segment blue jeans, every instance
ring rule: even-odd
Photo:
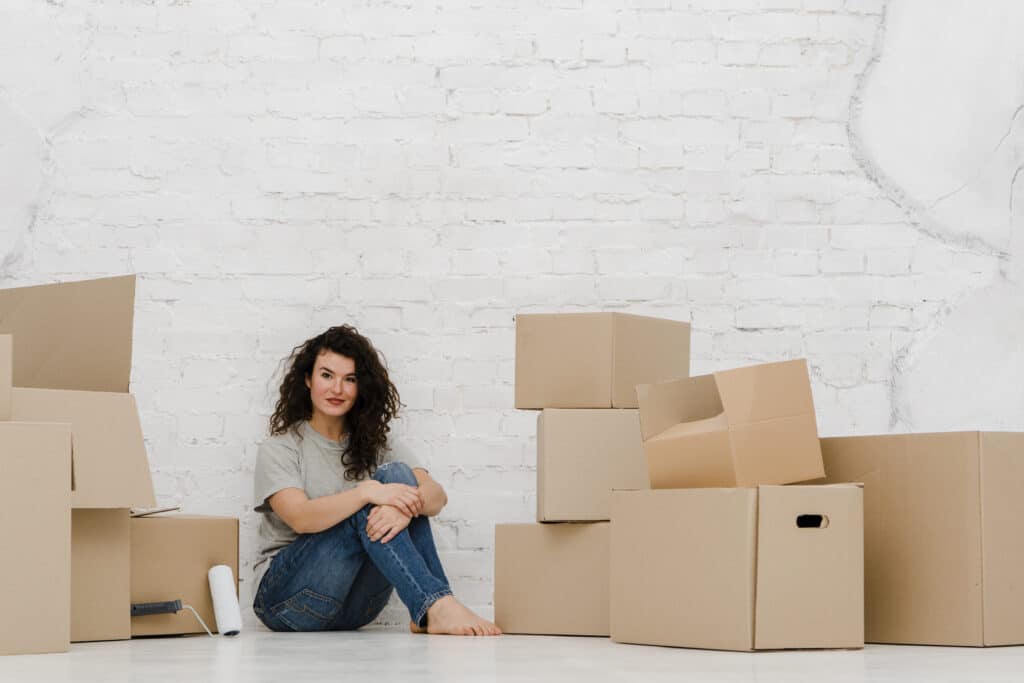
[[[371,541],[366,534],[367,516],[374,506],[367,505],[335,526],[322,532],[302,535],[275,555],[259,586],[254,599],[254,612],[266,626],[275,631],[353,630],[372,622],[385,607],[394,588],[409,611],[413,622],[425,627],[427,609],[437,600],[452,593],[436,550],[428,519],[423,516],[413,518],[408,527],[386,544]],[[412,472],[404,463],[394,462],[381,465],[372,478],[384,483],[418,484]]]

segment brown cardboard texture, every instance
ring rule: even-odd
[[[216,629],[214,610],[208,582],[208,572],[211,567],[222,564],[230,567],[235,578],[236,595],[238,587],[238,546],[239,524],[237,518],[188,515],[166,515],[134,518],[131,522],[131,603],[158,602],[178,600],[193,607],[212,631]],[[131,617],[131,635],[138,636],[206,633],[191,611],[184,610],[178,613]]]
[[[857,485],[830,486],[688,489],[617,492],[612,493],[610,635],[617,642],[740,651],[769,649],[854,648],[863,647],[863,560],[862,489]]]
[[[617,313],[575,313],[571,314],[522,314],[516,316],[515,407],[522,409],[565,408],[637,408],[635,385],[686,377],[689,373],[690,323]]]
[[[0,291],[0,331],[13,333],[13,389],[11,393],[11,419],[18,421],[57,421],[71,424],[72,460],[72,597],[71,636],[73,641],[129,638],[128,531],[127,516],[129,507],[155,507],[155,498],[136,405],[129,393],[135,277],[130,276]]]
[[[520,634],[607,636],[609,632],[608,602],[609,584],[609,523],[599,522],[579,524],[500,524],[495,526],[495,583],[494,606],[495,622],[505,633]]]
[[[11,419],[12,364],[12,337],[9,335],[0,335],[0,421],[7,421]]]
[[[0,334],[14,334],[14,386],[22,387],[120,392],[128,392],[131,363],[135,275],[83,281],[0,290]]]
[[[130,537],[128,509],[73,509],[72,514],[72,526],[71,641],[78,642],[127,639],[131,636],[129,591],[130,573]]]
[[[7,549],[5,560],[0,563],[0,591],[3,607],[0,611],[0,655],[63,652],[69,648],[70,619],[71,531],[70,491],[71,471],[71,439],[69,425],[13,423],[0,423],[0,533]]]
[[[77,508],[110,508],[155,507],[156,501],[135,400],[130,394],[119,393],[17,388],[13,389],[12,414],[15,421],[55,421],[71,423],[74,460],[75,491],[72,495],[72,507]]]
[[[538,415],[537,446],[537,520],[541,522],[564,521],[598,521],[610,519],[611,489],[633,490],[650,488],[641,440],[637,410],[595,409],[545,409]]]
[[[652,488],[750,487],[765,484],[787,484],[823,477],[823,468],[806,361],[801,359],[739,368],[691,378],[637,387],[642,437]]]
[[[827,481],[863,481],[865,486],[865,534],[866,642],[935,645],[986,646],[1024,644],[1024,593],[1022,589],[1024,552],[1024,434],[981,432],[946,433],[829,438],[821,440]]]

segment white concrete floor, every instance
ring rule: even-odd
[[[716,681],[801,682],[931,682],[1024,681],[1024,647],[982,649],[892,646],[868,646],[864,651],[823,651],[734,653],[623,645],[600,638],[566,638],[508,635],[497,638],[467,638],[424,636],[378,629],[351,633],[285,634],[251,630],[233,638],[203,636],[149,639],[104,643],[74,644],[67,654],[0,657],[0,681],[142,682],[151,683],[192,681],[300,683],[306,681],[372,680],[376,683],[391,681],[576,681],[594,683],[605,681]]]

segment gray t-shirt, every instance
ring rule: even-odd
[[[254,588],[258,586],[273,556],[299,536],[269,506],[267,499],[279,491],[292,487],[302,489],[310,499],[331,495],[354,488],[360,482],[346,480],[344,467],[340,459],[348,440],[334,441],[320,434],[305,420],[295,429],[290,429],[283,434],[271,436],[259,446],[255,468],[255,511],[262,513],[258,529],[259,555],[254,565]],[[411,468],[424,467],[408,448],[389,440],[381,462],[401,461]]]

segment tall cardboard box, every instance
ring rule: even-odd
[[[609,586],[609,523],[599,522],[579,524],[498,524],[495,529],[495,622],[505,633],[520,634],[607,636],[609,632],[608,602]]]
[[[589,410],[544,409],[538,416],[537,439],[537,519],[542,522],[565,521],[607,521],[610,517],[611,489],[649,489],[646,464],[641,443],[638,414],[636,410],[601,409]]]
[[[637,408],[635,385],[684,377],[689,375],[690,325],[683,322],[616,313],[576,313],[572,314],[521,314],[516,317],[515,383],[515,407],[522,409],[563,408]]]
[[[856,485],[839,486],[762,486],[757,488],[650,490],[612,493],[610,635],[617,642],[740,651],[807,648],[859,648],[863,646],[863,547],[862,490]]]
[[[208,580],[208,570],[215,565],[229,565],[235,578],[236,596],[238,587],[238,518],[191,515],[162,515],[131,518],[131,604],[178,600],[193,607],[211,630],[215,630],[216,624]],[[141,636],[204,633],[204,629],[189,610],[174,613],[131,617],[131,636]]]
[[[71,425],[75,486],[71,494],[72,518],[71,547],[71,641],[126,639],[130,637],[128,508],[155,507],[155,498],[135,400],[127,391],[129,386],[135,278],[128,276],[81,282],[0,290],[0,333],[14,333],[13,389],[11,395],[11,420],[30,422],[63,422]]]
[[[652,488],[748,487],[763,484],[785,484],[817,479],[824,475],[806,360],[801,359],[746,367],[690,378],[637,386],[642,437]]]
[[[62,652],[68,650],[70,633],[71,539],[71,518],[70,505],[72,474],[70,429],[68,425],[0,422],[0,533],[6,548],[4,560],[0,564],[0,655]]]
[[[876,643],[976,646],[1024,645],[1024,433],[960,432],[829,438],[821,440],[827,481],[862,481],[864,485],[865,533],[866,641]]]

